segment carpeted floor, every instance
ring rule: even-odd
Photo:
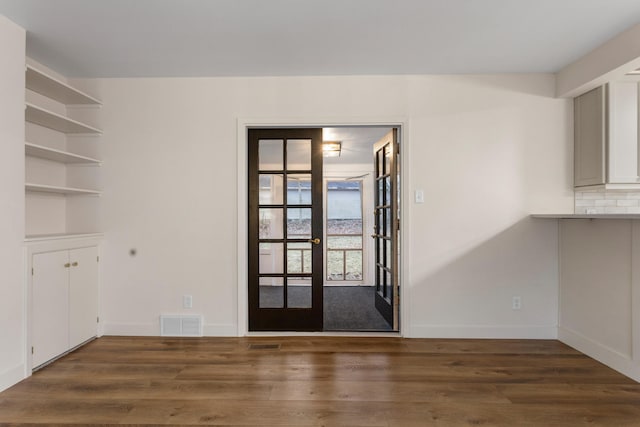
[[[324,286],[324,331],[391,331],[390,326],[374,307],[374,286]],[[293,286],[288,289],[289,307],[305,307],[310,299],[311,287]],[[261,300],[261,306],[269,307],[280,306],[276,303],[282,299],[282,287],[262,286],[260,290]]]

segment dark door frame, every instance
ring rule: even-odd
[[[410,308],[407,301],[411,301],[411,293],[409,272],[411,263],[411,234],[409,185],[410,179],[410,166],[406,160],[410,158],[411,146],[408,136],[409,119],[405,117],[386,119],[365,116],[350,119],[336,120],[320,120],[312,118],[286,119],[270,118],[238,118],[236,137],[237,161],[237,210],[238,214],[237,231],[237,261],[236,308],[237,320],[235,324],[215,325],[217,334],[232,336],[255,335],[248,330],[248,299],[247,226],[248,222],[247,189],[248,176],[247,159],[247,145],[248,129],[253,128],[355,127],[394,127],[398,129],[399,140],[402,146],[402,156],[405,160],[401,169],[400,191],[402,196],[400,221],[403,225],[400,235],[400,250],[402,254],[399,270],[399,282],[402,287],[402,309],[400,315],[400,325],[396,333],[400,336],[408,336],[412,325],[410,318]],[[295,335],[295,332],[283,332],[271,331],[265,333],[271,335]],[[333,335],[331,332],[320,332],[316,334]],[[384,332],[380,335],[389,336],[390,332]],[[353,336],[363,334],[362,332],[354,332]]]
[[[251,128],[248,133],[248,235],[249,331],[323,331],[323,247],[322,243],[323,237],[322,136],[322,128]],[[269,278],[259,271],[259,246],[261,242],[283,245],[283,272],[268,276],[282,278],[283,284],[282,307],[262,307],[260,296],[260,277]],[[276,239],[259,238],[259,212],[261,208],[270,209],[281,209],[283,221],[287,223],[288,210],[292,208],[311,209],[311,234],[303,239],[293,238],[288,235],[287,226],[283,224],[282,235]],[[311,203],[307,205],[289,205],[287,199],[288,175],[310,174],[311,184]],[[262,205],[259,201],[259,178],[261,174],[277,175],[283,178],[283,199],[278,205]],[[312,254],[312,274],[302,272],[290,273],[287,267],[288,244],[309,243]],[[259,171],[258,147],[260,141],[281,141],[283,153],[281,169],[274,171]],[[310,308],[292,307],[287,303],[288,298],[289,280],[294,277],[309,277],[312,283]],[[286,141],[308,140],[310,145],[309,169],[302,170],[289,168],[287,157],[289,145]]]

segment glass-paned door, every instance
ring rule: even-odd
[[[375,304],[376,308],[394,330],[398,330],[399,324],[399,294],[398,271],[398,226],[399,222],[398,165],[397,129],[393,129],[374,145],[375,181],[374,234],[373,234],[375,250]]]
[[[249,331],[317,331],[322,330],[323,318],[322,283],[323,257],[321,241],[322,234],[322,129],[250,129],[248,133],[249,223],[248,240]]]

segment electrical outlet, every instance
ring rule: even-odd
[[[515,310],[520,310],[522,306],[521,296],[514,296],[512,299],[512,309]]]
[[[193,304],[193,299],[192,295],[183,295],[183,308],[192,308]]]

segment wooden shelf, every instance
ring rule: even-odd
[[[26,75],[26,88],[33,91],[64,104],[73,105],[81,104],[84,105],[101,105],[101,101],[83,92],[72,87],[60,80],[27,64]]]
[[[33,192],[54,193],[68,195],[92,195],[99,196],[102,192],[95,190],[74,188],[36,184],[26,183],[25,186],[25,190],[28,192]]]
[[[25,154],[28,156],[40,158],[57,162],[68,164],[78,164],[99,165],[101,164],[100,160],[60,150],[58,150],[30,143],[25,143]]]
[[[100,134],[103,132],[96,128],[42,108],[30,103],[26,103],[25,120],[63,133],[72,134]]]

